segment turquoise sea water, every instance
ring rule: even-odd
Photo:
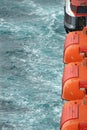
[[[8,0],[0,0],[0,130],[59,130],[59,122],[61,114],[62,107],[61,92],[61,81],[63,69],[63,48],[65,36],[65,32],[63,26],[63,9],[64,1],[56,0]]]

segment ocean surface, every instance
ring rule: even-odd
[[[62,87],[61,82],[64,64],[63,66],[63,49],[65,36],[65,32],[63,26],[63,15],[64,17],[63,9],[64,1],[56,0],[0,0],[0,130],[59,130],[60,124],[60,119],[63,103],[61,99],[61,89]]]

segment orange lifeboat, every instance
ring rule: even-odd
[[[84,62],[78,62],[66,64],[65,68],[64,69],[63,77],[62,82],[62,99],[68,100],[72,100],[81,99],[85,96],[86,93],[87,95],[87,61],[82,61]]]
[[[86,27],[81,31],[69,32],[71,33],[67,34],[65,41],[64,48],[64,58],[63,59],[64,63],[76,62],[80,62],[85,58],[87,58],[87,27]]]
[[[60,125],[60,130],[87,130],[87,114],[86,116],[87,110],[87,98],[86,97],[82,100],[69,101],[64,104],[62,114]]]

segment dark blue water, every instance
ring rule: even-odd
[[[0,130],[59,130],[59,123],[61,112],[62,107],[61,92],[61,81],[63,69],[62,56],[63,58],[63,46],[64,42],[65,34],[63,26],[63,9],[64,1],[56,0],[0,0]]]

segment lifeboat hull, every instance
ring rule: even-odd
[[[87,28],[84,28],[83,31],[79,31],[71,32],[68,34],[67,35],[65,40],[64,49],[64,59],[63,57],[64,63],[76,62],[80,62],[85,58],[87,58]]]
[[[87,130],[87,114],[86,116],[87,110],[87,100],[86,96],[83,100],[79,100],[71,101],[66,102],[63,107],[61,119],[60,126],[60,130]]]
[[[87,75],[86,77],[87,73],[87,61],[82,61],[84,62],[79,63],[81,62],[70,63],[65,66],[63,75],[62,84],[62,99],[69,100],[73,100],[80,99],[84,98],[84,97],[87,92]]]

